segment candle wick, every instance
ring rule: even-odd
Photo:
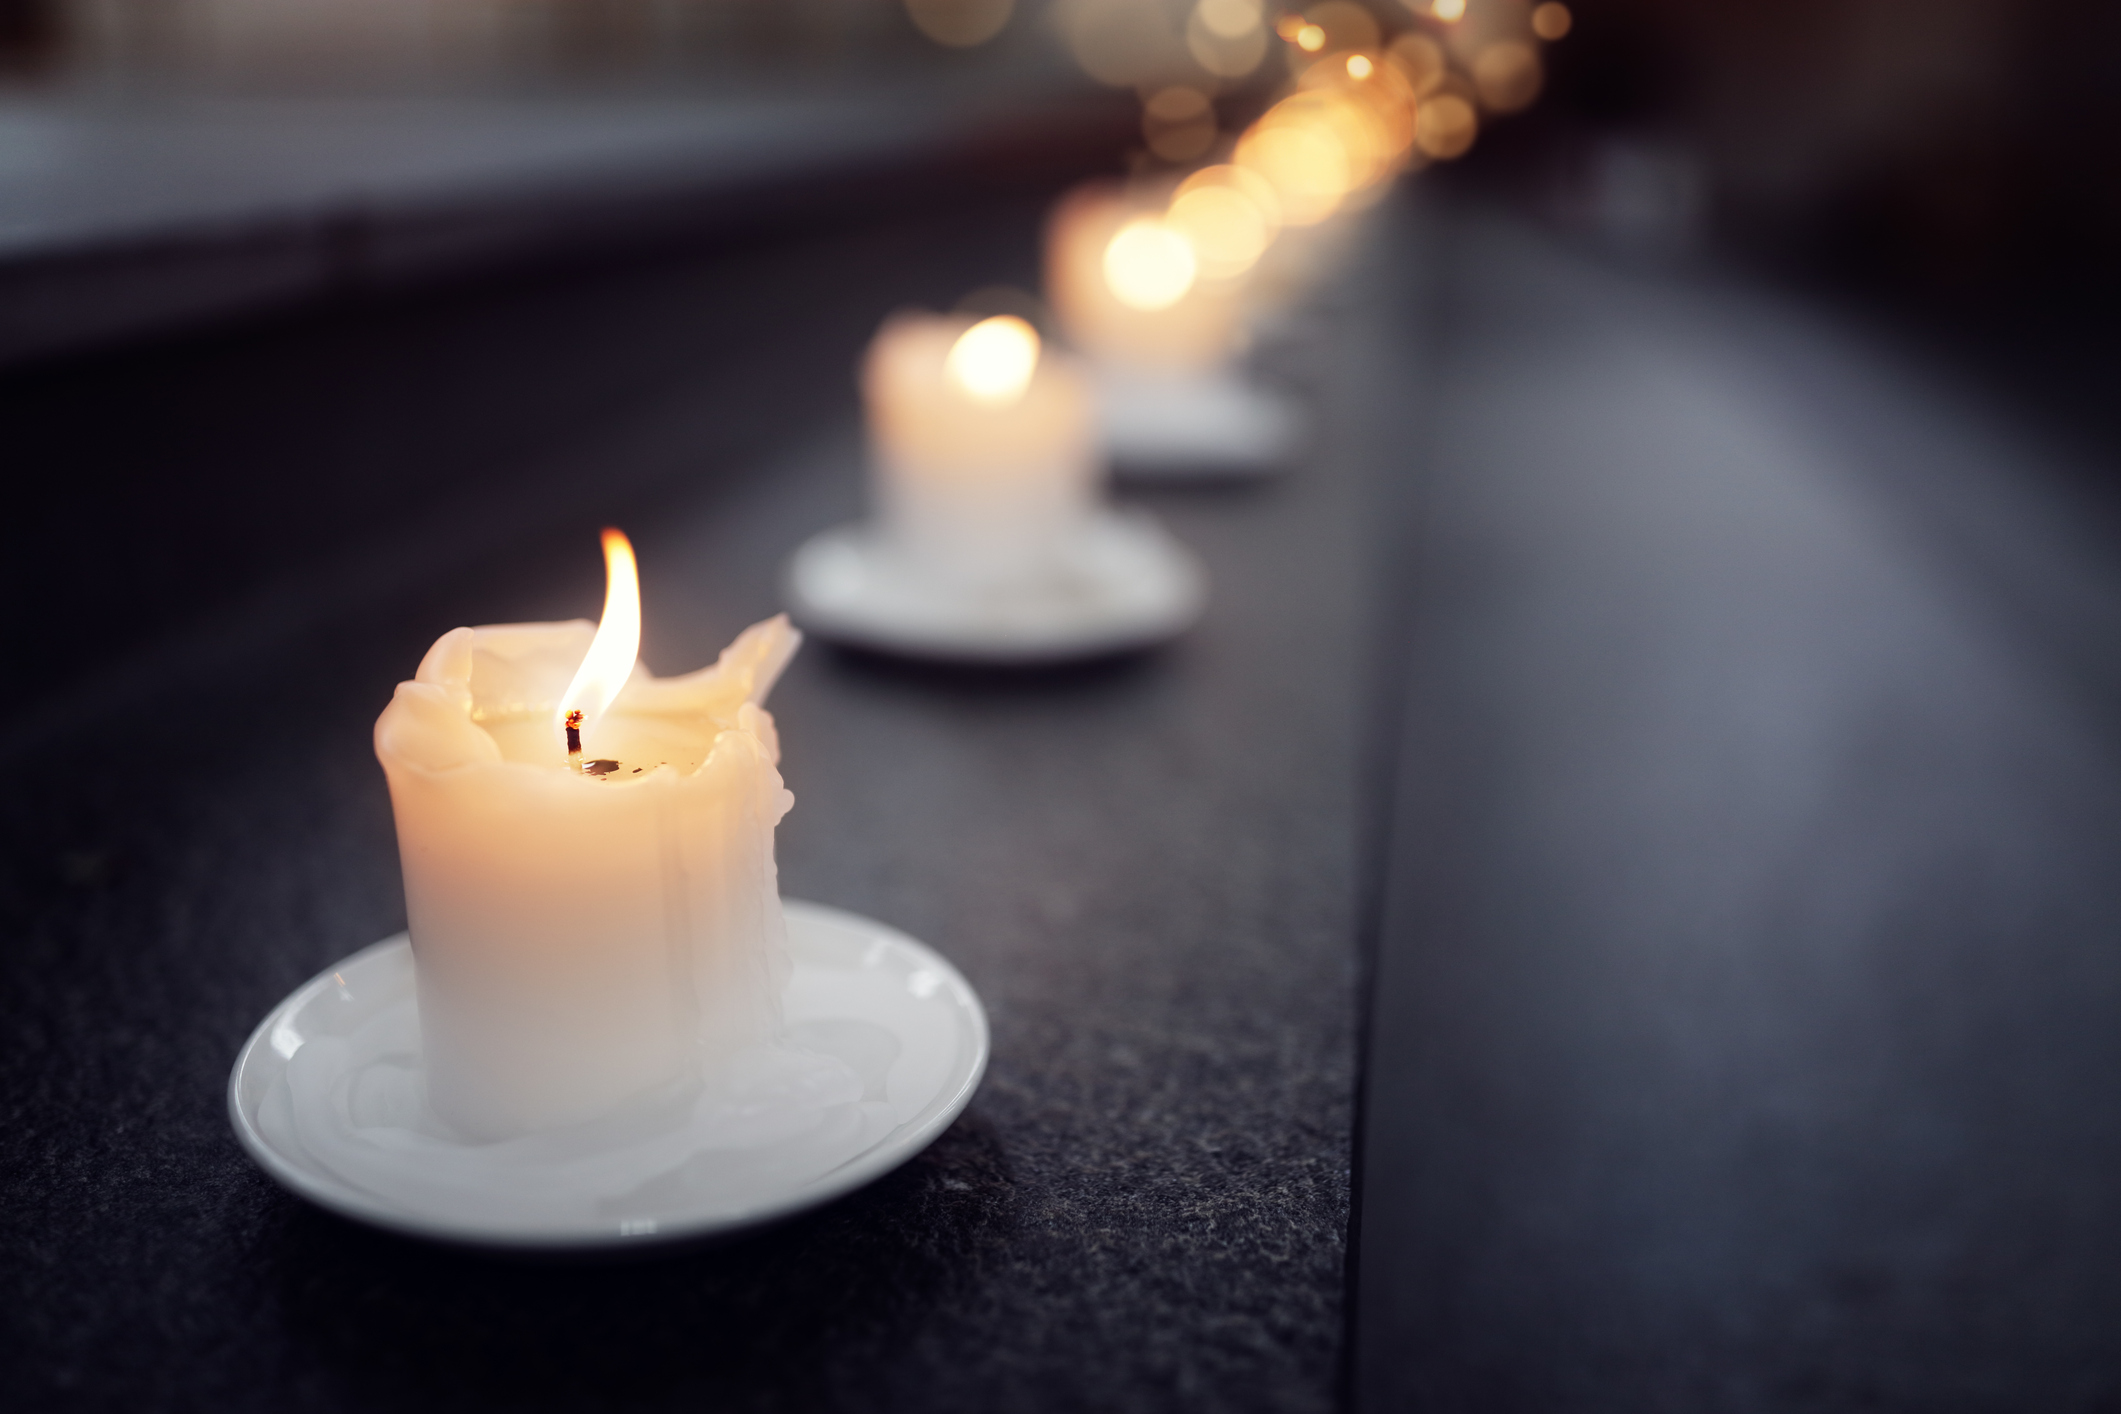
[[[583,768],[583,752],[580,735],[580,728],[584,713],[580,710],[569,711],[564,720],[569,762],[570,767],[579,773]]]

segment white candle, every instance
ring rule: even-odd
[[[801,641],[782,616],[746,629],[713,666],[683,677],[657,680],[635,665],[640,619],[631,550],[617,532],[605,532],[610,579],[604,621],[457,628],[439,639],[378,720],[374,741],[389,782],[404,872],[429,1106],[467,1137],[490,1139],[594,1119],[650,1092],[699,1080],[718,1058],[773,1035],[788,967],[773,853],[773,830],[793,801],[777,773],[778,744],[763,700]],[[564,722],[580,710],[581,765],[570,765]]]
[[[887,319],[870,345],[862,375],[874,494],[886,540],[923,572],[974,587],[1037,576],[1065,546],[1094,506],[1099,472],[1091,402],[1083,378],[1070,361],[1043,351],[1032,326],[1009,315],[980,321],[908,312]]]
[[[1207,272],[1182,223],[1165,219],[1161,202],[1149,207],[1132,200],[1116,185],[1087,185],[1072,192],[1056,206],[1046,226],[1046,295],[1074,345],[1103,364],[1167,375],[1201,372],[1221,366],[1238,350],[1243,283]]]

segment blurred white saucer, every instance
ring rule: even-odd
[[[1103,365],[1096,372],[1103,445],[1116,474],[1122,478],[1159,480],[1258,479],[1279,473],[1296,460],[1304,427],[1303,411],[1289,396],[1252,380],[1239,368],[1227,367],[1182,374],[1161,373]]]
[[[1197,618],[1205,602],[1205,576],[1195,557],[1145,514],[1106,509],[1095,513],[1043,571],[1000,585],[975,586],[918,563],[868,525],[849,525],[825,531],[802,545],[789,562],[785,586],[788,605],[798,624],[831,639],[872,650],[927,659],[1003,665],[1035,665],[1106,655],[1149,646],[1176,636]]]

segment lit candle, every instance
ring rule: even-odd
[[[1237,350],[1240,331],[1242,283],[1204,268],[1195,242],[1181,222],[1168,219],[1161,206],[1147,207],[1132,201],[1118,187],[1093,185],[1080,188],[1061,201],[1050,217],[1046,237],[1046,294],[1073,344],[1100,363],[1152,374],[1189,374],[1222,366]]]
[[[1072,342],[1088,356],[1105,451],[1121,473],[1166,476],[1266,474],[1288,463],[1301,439],[1301,415],[1285,398],[1253,380],[1240,365],[1247,292],[1259,262],[1275,240],[1278,208],[1270,184],[1243,168],[1227,165],[1203,169],[1179,184],[1166,203],[1110,185],[1086,185],[1062,200],[1048,220],[1046,254],[1048,295]]]
[[[1003,315],[979,321],[908,312],[887,319],[870,346],[862,376],[874,488],[884,539],[912,565],[928,575],[978,588],[1038,576],[1064,551],[1095,506],[1099,470],[1089,394],[1073,363],[1042,350],[1036,330],[1018,317]]]
[[[718,1059],[773,1035],[788,967],[773,851],[774,828],[793,802],[777,771],[778,742],[763,700],[801,641],[783,616],[747,628],[711,668],[658,680],[636,666],[641,617],[633,555],[624,535],[606,530],[607,597],[602,621],[457,628],[438,640],[377,721],[374,741],[390,787],[403,867],[430,1107],[465,1136],[490,1139],[594,1119],[650,1092],[700,1079]]]

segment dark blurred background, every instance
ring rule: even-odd
[[[2111,57],[2121,36],[2112,7],[2062,0],[2007,5],[1981,0],[1664,4],[1651,0],[1590,0],[1569,40],[1552,48],[1552,82],[1535,112],[1493,133],[1554,219],[1624,241],[1682,247],[1735,262],[1888,316],[2089,428],[2109,424],[2117,235],[2121,122]]]
[[[1469,153],[1403,177],[1256,361],[1316,410],[1313,446],[1272,485],[1134,492],[1207,560],[1217,597],[1200,628],[1162,653],[1033,676],[938,670],[810,649],[776,698],[799,807],[780,839],[789,891],[870,912],[939,945],[994,1011],[995,1069],[966,1119],[930,1154],[871,1191],[734,1248],[576,1274],[399,1243],[302,1207],[252,1169],[228,1135],[219,1086],[247,1028],[303,977],[403,925],[388,807],[366,734],[391,685],[453,624],[594,613],[599,524],[624,524],[642,550],[649,664],[678,672],[775,607],[786,551],[862,505],[854,360],[890,310],[1036,280],[1043,212],[1078,180],[1152,170],[1140,98],[1172,73],[1117,63],[1106,32],[1180,48],[1190,6],[1140,0],[0,0],[0,581],[12,740],[0,922],[0,1403],[12,1408],[1939,1409],[2121,1408],[2121,491],[2115,324],[2121,227],[2121,10],[2078,0],[1580,0],[1532,107],[1486,121]],[[1288,78],[1278,57],[1215,88],[1226,139]],[[1375,0],[1386,32],[1439,26],[1429,7]]]
[[[249,534],[279,495],[342,505],[308,534],[362,534],[389,521],[393,472],[376,468],[234,489],[232,467],[162,465],[94,439],[164,435],[146,413],[89,430],[56,391],[80,359],[166,343],[309,310],[327,318],[423,292],[817,230],[886,209],[1140,166],[1134,95],[1087,79],[1065,42],[1071,12],[1102,13],[1097,0],[1045,9],[998,0],[928,0],[916,10],[999,30],[973,46],[936,43],[894,0],[447,0],[327,4],[5,0],[0,5],[0,365],[12,370],[11,422],[31,540],[8,557],[16,593],[70,570],[40,560],[56,525],[95,523],[130,575],[177,553],[223,592],[270,577],[251,555],[298,555],[299,529],[270,550]],[[1736,270],[1870,318],[2074,434],[2110,440],[2121,121],[2107,59],[2119,35],[2111,8],[2065,0],[1870,0],[1841,4],[1585,0],[1531,111],[1493,121],[1463,161],[1413,180],[1507,206],[1619,259]],[[1219,115],[1234,131],[1280,78],[1274,62],[1224,85]],[[1388,29],[1415,19],[1397,0],[1378,0]],[[175,549],[171,514],[185,521],[193,553]],[[1183,19],[1184,5],[1131,7]]]

